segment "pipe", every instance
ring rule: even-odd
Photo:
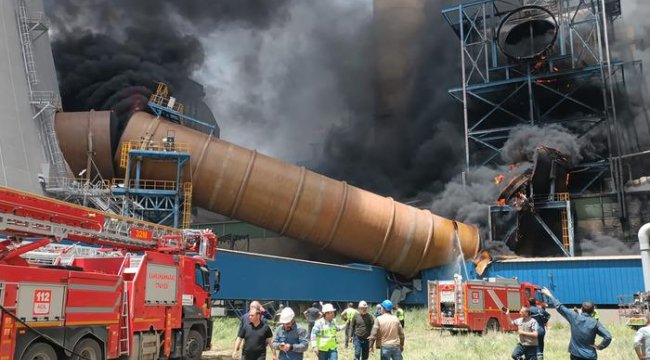
[[[106,111],[91,111],[87,112],[75,113],[60,112],[56,114],[56,120],[54,126],[58,138],[61,138],[61,134],[65,133],[65,138],[69,140],[59,144],[65,159],[75,175],[88,168],[88,162],[92,159],[102,176],[109,179],[114,177],[112,158],[113,149],[111,143],[112,133],[115,133],[115,123],[111,121],[110,112]],[[86,174],[88,179],[92,179],[96,175],[91,167],[90,172]],[[91,153],[93,156],[89,160],[88,156],[75,156],[82,152]]]
[[[650,291],[650,223],[647,223],[639,229],[638,235],[640,246],[641,255],[644,286],[645,292]]]
[[[193,204],[223,215],[241,220],[348,256],[367,263],[376,264],[406,276],[415,276],[419,270],[451,262],[454,250],[454,222],[423,210],[412,207],[313,172],[278,160],[169,121],[141,112],[136,112],[129,121],[120,138],[114,160],[118,165],[122,146],[127,141],[159,141],[173,130],[177,144],[190,144],[190,167],[183,177],[193,183]],[[143,179],[175,179],[176,165],[144,158],[141,169]],[[466,259],[474,257],[479,246],[479,233],[476,227],[457,222],[461,247]],[[66,116],[76,116],[79,120],[70,131],[59,131],[57,135],[60,144],[68,144],[84,138],[80,133],[88,130],[85,112]],[[82,164],[86,151],[71,151],[82,147],[62,146],[69,164]],[[124,170],[115,165],[117,176],[124,176]],[[109,122],[110,115],[99,121]],[[95,142],[106,144],[111,141],[100,140]]]

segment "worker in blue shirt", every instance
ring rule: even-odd
[[[590,302],[584,302],[582,305],[582,312],[578,313],[569,309],[558,301],[547,288],[543,288],[542,293],[548,297],[559,313],[562,316],[569,322],[571,330],[571,337],[568,350],[569,351],[571,360],[594,360],[598,358],[597,350],[603,350],[612,342],[612,336],[602,324],[591,316],[594,310],[594,305]],[[595,342],[596,335],[600,335],[603,339],[600,344],[596,345]]]
[[[304,357],[303,353],[307,351],[309,344],[309,336],[305,328],[295,322],[295,312],[289,307],[285,307],[281,312],[279,318],[279,325],[276,330],[272,344],[272,348],[280,350],[279,355],[279,360],[302,360]]]

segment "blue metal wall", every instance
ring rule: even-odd
[[[512,260],[491,263],[483,274],[483,278],[492,277],[515,278],[549,288],[559,300],[566,304],[579,304],[586,300],[590,300],[601,306],[614,306],[618,304],[620,295],[630,295],[643,290],[643,281],[640,257],[636,256],[614,257],[558,258],[547,258]],[[427,304],[426,284],[428,280],[451,280],[459,268],[452,266],[443,266],[426,270],[422,274],[422,289],[408,294],[405,303],[410,304]],[[472,264],[468,262],[469,278],[474,278],[478,277]]]
[[[579,304],[586,300],[592,301],[598,305],[617,305],[619,296],[632,294],[643,290],[643,277],[640,257],[632,256],[623,257],[601,257],[566,259],[562,258],[544,259],[528,259],[524,261],[512,261],[494,262],[489,265],[483,277],[502,277],[509,278],[516,277],[522,281],[527,281],[542,286],[548,287],[561,302],[568,304]]]
[[[382,268],[362,264],[336,265],[226,250],[220,250],[215,261],[209,263],[209,268],[221,270],[221,291],[213,297],[226,300],[244,299],[307,301],[360,301],[378,302],[390,296],[390,291],[396,287],[396,283],[388,279],[388,273]],[[482,277],[492,277],[515,278],[549,288],[564,304],[579,304],[583,301],[590,300],[601,306],[616,306],[621,295],[630,295],[643,290],[643,282],[640,256],[623,256],[618,257],[568,258],[545,258],[510,260],[491,263]],[[421,290],[414,290],[406,296],[405,304],[427,304],[427,280],[451,280],[460,268],[453,266],[442,266],[422,271]],[[467,267],[470,279],[478,278],[473,265],[468,262]]]
[[[215,261],[209,262],[209,268],[219,270],[221,274],[221,291],[213,295],[215,299],[229,300],[240,299],[307,301],[321,300],[326,301],[354,301],[365,300],[371,302],[379,302],[387,297],[386,271],[378,267],[360,264],[352,264],[343,266],[271,256],[226,250],[219,250]]]

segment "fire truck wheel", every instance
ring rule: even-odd
[[[100,345],[94,340],[89,338],[84,338],[76,344],[73,350],[74,353],[71,360],[78,360],[82,359],[87,360],[98,360],[102,359],[102,353]]]
[[[31,345],[24,354],[20,360],[56,360],[57,358],[56,352],[54,350],[49,344],[41,342],[36,343]]]
[[[201,359],[202,354],[204,347],[204,341],[203,337],[201,333],[195,330],[190,330],[188,340],[186,346],[187,351],[186,352],[187,356],[185,358],[189,360],[197,360]]]
[[[487,323],[486,326],[486,331],[484,332],[498,332],[500,329],[500,325],[497,319],[493,318],[490,318]]]

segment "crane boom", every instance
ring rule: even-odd
[[[151,251],[180,254],[187,252],[198,252],[203,258],[212,259],[216,252],[217,238],[210,230],[177,229],[110,213],[0,186],[0,234],[14,238],[41,237],[56,241],[67,239],[91,245],[112,247],[134,252]]]

